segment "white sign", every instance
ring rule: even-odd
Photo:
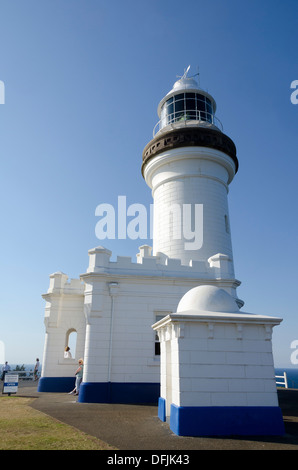
[[[18,382],[19,378],[18,374],[14,374],[14,375],[5,373],[5,376],[4,381],[2,394],[6,393],[10,394],[13,393],[17,393],[18,389]]]

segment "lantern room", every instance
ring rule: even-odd
[[[206,126],[215,128],[222,131],[222,124],[215,116],[216,106],[216,102],[210,94],[200,88],[194,76],[192,77],[187,77],[189,67],[180,79],[176,81],[172,89],[161,101],[158,106],[158,115],[160,120],[156,125],[153,132],[154,136],[158,133],[166,132],[170,129],[188,125],[193,126]]]

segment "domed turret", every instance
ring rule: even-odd
[[[240,311],[238,307],[235,299],[223,289],[219,288],[215,286],[205,285],[201,285],[190,290],[183,296],[178,305],[177,312],[196,311],[236,313]]]

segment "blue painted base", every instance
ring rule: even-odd
[[[159,396],[158,403],[158,416],[160,420],[165,422],[166,420],[166,400],[164,398],[160,397]]]
[[[118,383],[110,382],[106,383],[90,382],[83,382],[80,387],[80,391],[78,401],[84,403],[111,403],[134,404],[152,404],[156,405],[158,401],[160,390],[160,383]]]
[[[170,426],[171,430],[176,434],[180,436],[217,436],[240,435],[261,435],[265,436],[274,435],[279,436],[284,435],[284,424],[281,409],[278,407],[199,407],[180,407],[171,404]]]
[[[69,392],[74,389],[75,383],[75,377],[41,377],[39,380],[37,392],[52,392],[61,393],[59,392],[65,393]]]

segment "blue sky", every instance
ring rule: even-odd
[[[291,367],[291,342],[298,339],[296,290],[297,286],[297,150],[298,106],[291,103],[291,82],[298,79],[297,47],[298,37],[298,4],[296,0],[267,0],[243,2],[238,0],[170,0],[108,0],[13,0],[9,2],[0,0],[0,79],[5,85],[5,105],[0,105],[1,211],[0,245],[1,249],[0,340],[5,347],[5,358],[12,363],[32,363],[38,355],[42,359],[44,336],[44,302],[41,296],[48,288],[50,274],[61,269],[71,278],[85,272],[88,265],[88,249],[102,244],[113,251],[113,260],[117,255],[132,256],[133,261],[143,240],[98,240],[95,235],[95,208],[102,203],[116,204],[118,195],[126,195],[128,204],[137,202],[150,206],[151,194],[140,173],[143,147],[152,139],[152,130],[158,119],[157,105],[190,63],[192,74],[200,70],[200,85],[214,97],[217,103],[217,115],[223,124],[225,133],[236,143],[240,167],[229,191],[229,205],[236,277],[242,282],[237,294],[245,301],[244,311],[283,317],[283,323],[274,329],[273,341],[275,365]]]

